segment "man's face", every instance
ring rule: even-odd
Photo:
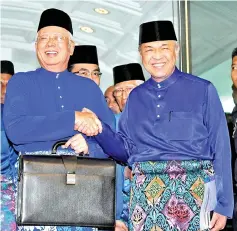
[[[137,85],[137,81],[135,80],[129,80],[131,81],[126,81],[119,83],[115,85],[114,96],[118,104],[121,111],[123,111],[126,104],[127,99],[130,93]]]
[[[232,60],[232,64],[231,77],[234,85],[237,89],[237,56],[235,56]]]
[[[179,49],[178,44],[174,41],[169,40],[167,41],[158,41],[145,43],[141,44],[140,49],[140,53],[142,61],[143,64],[145,68],[152,76],[157,82],[160,82],[169,77],[173,72],[175,68],[176,59],[178,55]]]
[[[6,92],[7,84],[9,80],[12,76],[12,75],[4,73],[1,73],[0,76],[1,80],[0,78],[1,82],[1,104],[4,104]]]
[[[114,92],[114,86],[109,87],[107,90],[106,90],[104,94],[108,107],[116,114],[120,113],[120,110],[118,105],[113,94]]]
[[[98,65],[96,64],[80,63],[78,64],[74,64],[72,69],[71,72],[76,74],[77,75],[92,79],[99,87],[100,83],[100,77],[102,73],[101,73]]]
[[[71,54],[72,56],[74,49],[74,44],[70,39],[69,33],[66,29],[59,27],[53,26],[49,26],[41,29],[38,33],[37,42],[36,40],[35,46],[37,55],[39,62],[41,65],[43,67],[47,70],[55,72],[59,72],[63,71],[67,68],[68,62]]]

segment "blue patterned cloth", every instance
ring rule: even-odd
[[[215,184],[213,188],[208,187],[207,183],[214,182],[214,172],[212,163],[209,161],[160,161],[158,162],[138,162],[133,165],[133,176],[130,203],[129,226],[129,230],[140,231],[162,230],[169,231],[191,231],[208,230],[210,220],[209,219],[210,212],[216,207],[216,195]]]

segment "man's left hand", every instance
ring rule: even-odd
[[[76,152],[74,153],[81,154],[79,153],[88,154],[88,146],[86,141],[82,135],[81,134],[77,134],[75,135],[68,140],[65,145],[62,145],[62,148],[68,148],[69,146]]]
[[[225,216],[214,212],[211,220],[209,228],[212,230],[210,231],[216,231],[223,230],[225,227],[227,221],[227,217]]]

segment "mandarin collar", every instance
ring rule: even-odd
[[[180,71],[179,71],[176,66],[175,69],[173,73],[166,79],[160,82],[156,82],[152,77],[151,75],[151,77],[147,82],[148,86],[153,87],[154,89],[154,87],[159,90],[160,90],[164,89],[168,87],[174,83],[176,82],[180,75]]]
[[[54,75],[57,74],[55,75],[59,74],[63,74],[68,73],[68,70],[67,69],[61,72],[52,72],[45,69],[41,67],[41,68],[36,69],[36,71],[37,71],[43,74],[50,74]]]

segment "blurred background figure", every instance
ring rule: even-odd
[[[107,88],[104,94],[108,107],[112,110],[115,115],[120,113],[121,112],[119,107],[114,96],[114,86],[111,86]]]
[[[1,80],[1,231],[7,231],[11,230],[12,231],[16,230],[15,215],[15,191],[14,180],[16,176],[16,170],[15,165],[18,156],[14,150],[11,144],[6,135],[2,117],[4,106],[6,91],[8,82],[14,73],[14,66],[11,61],[3,60],[1,63],[1,72],[0,76]]]
[[[232,163],[234,172],[233,177],[233,182],[235,197],[235,202],[233,220],[233,227],[234,231],[237,231],[237,195],[236,197],[237,189],[237,154],[236,156],[237,150],[237,135],[236,131],[237,127],[237,48],[235,48],[232,53],[232,59],[231,72],[231,76],[233,83],[232,88],[233,92],[232,94],[235,105],[235,106],[232,113],[232,120],[234,127],[233,132],[233,136],[234,140],[235,148],[236,149],[232,150]]]

